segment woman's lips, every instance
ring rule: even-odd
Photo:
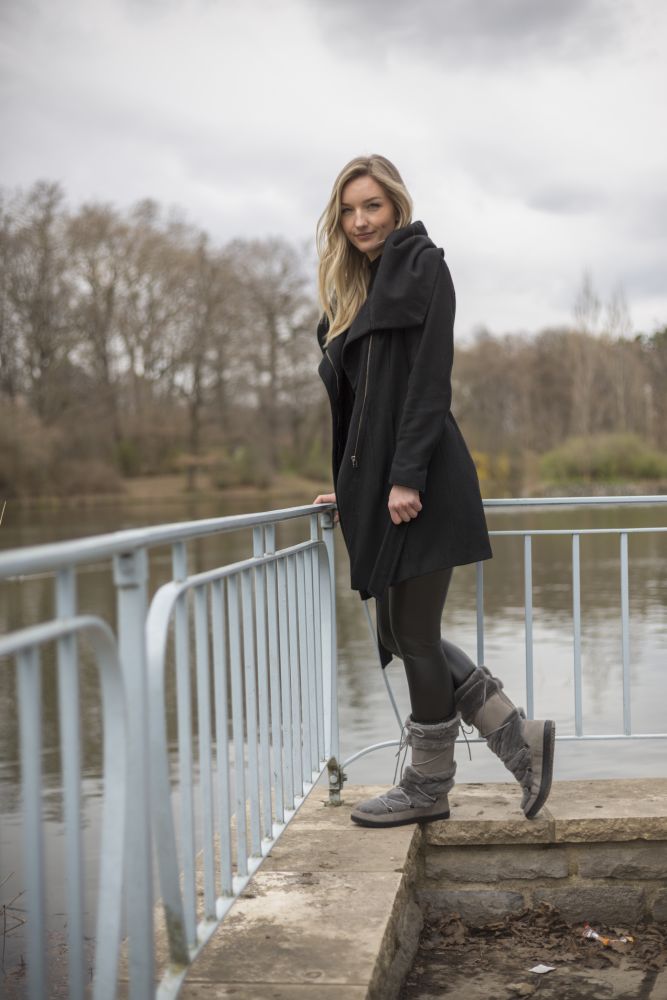
[[[355,238],[359,240],[365,240],[373,238],[375,234],[371,233],[366,233],[362,234],[357,234]]]

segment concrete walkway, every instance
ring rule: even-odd
[[[366,830],[351,823],[350,812],[357,799],[387,790],[379,787],[346,789],[341,807],[324,807],[326,789],[315,789],[251,883],[189,973],[179,996],[191,1000],[205,998],[246,1000],[361,1000],[370,995],[384,996],[384,986],[391,977],[399,983],[411,965],[422,924],[421,911],[409,897],[409,882],[419,848],[420,830],[412,825],[391,830]]]
[[[324,807],[326,789],[315,789],[262,868],[189,972],[180,995],[188,1000],[223,1000],[356,1000],[394,997],[414,958],[423,917],[414,899],[418,865],[427,838],[430,845],[497,844],[527,844],[600,841],[667,840],[667,780],[649,781],[563,782],[555,785],[548,804],[536,821],[526,821],[519,809],[520,795],[516,785],[458,785],[451,796],[452,818],[423,827],[409,826],[386,830],[369,830],[355,826],[350,819],[351,808],[360,799],[378,793],[378,788],[346,787],[342,807]]]

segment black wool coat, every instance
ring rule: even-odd
[[[341,527],[350,559],[351,585],[363,598],[383,596],[388,586],[421,574],[490,558],[492,554],[475,466],[450,408],[455,292],[443,250],[434,245],[421,222],[414,222],[388,236],[367,298],[351,326],[325,349],[326,317],[320,322],[317,333],[323,356],[319,369],[331,402],[333,434],[332,467]],[[422,509],[413,520],[394,526],[387,505],[392,483],[419,490]]]

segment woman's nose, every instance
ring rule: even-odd
[[[364,209],[358,209],[355,214],[355,224],[358,229],[362,229],[365,228],[366,222],[366,215]]]

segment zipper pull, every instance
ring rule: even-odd
[[[356,454],[351,455],[351,460],[353,468],[357,468],[358,466],[357,458]]]

